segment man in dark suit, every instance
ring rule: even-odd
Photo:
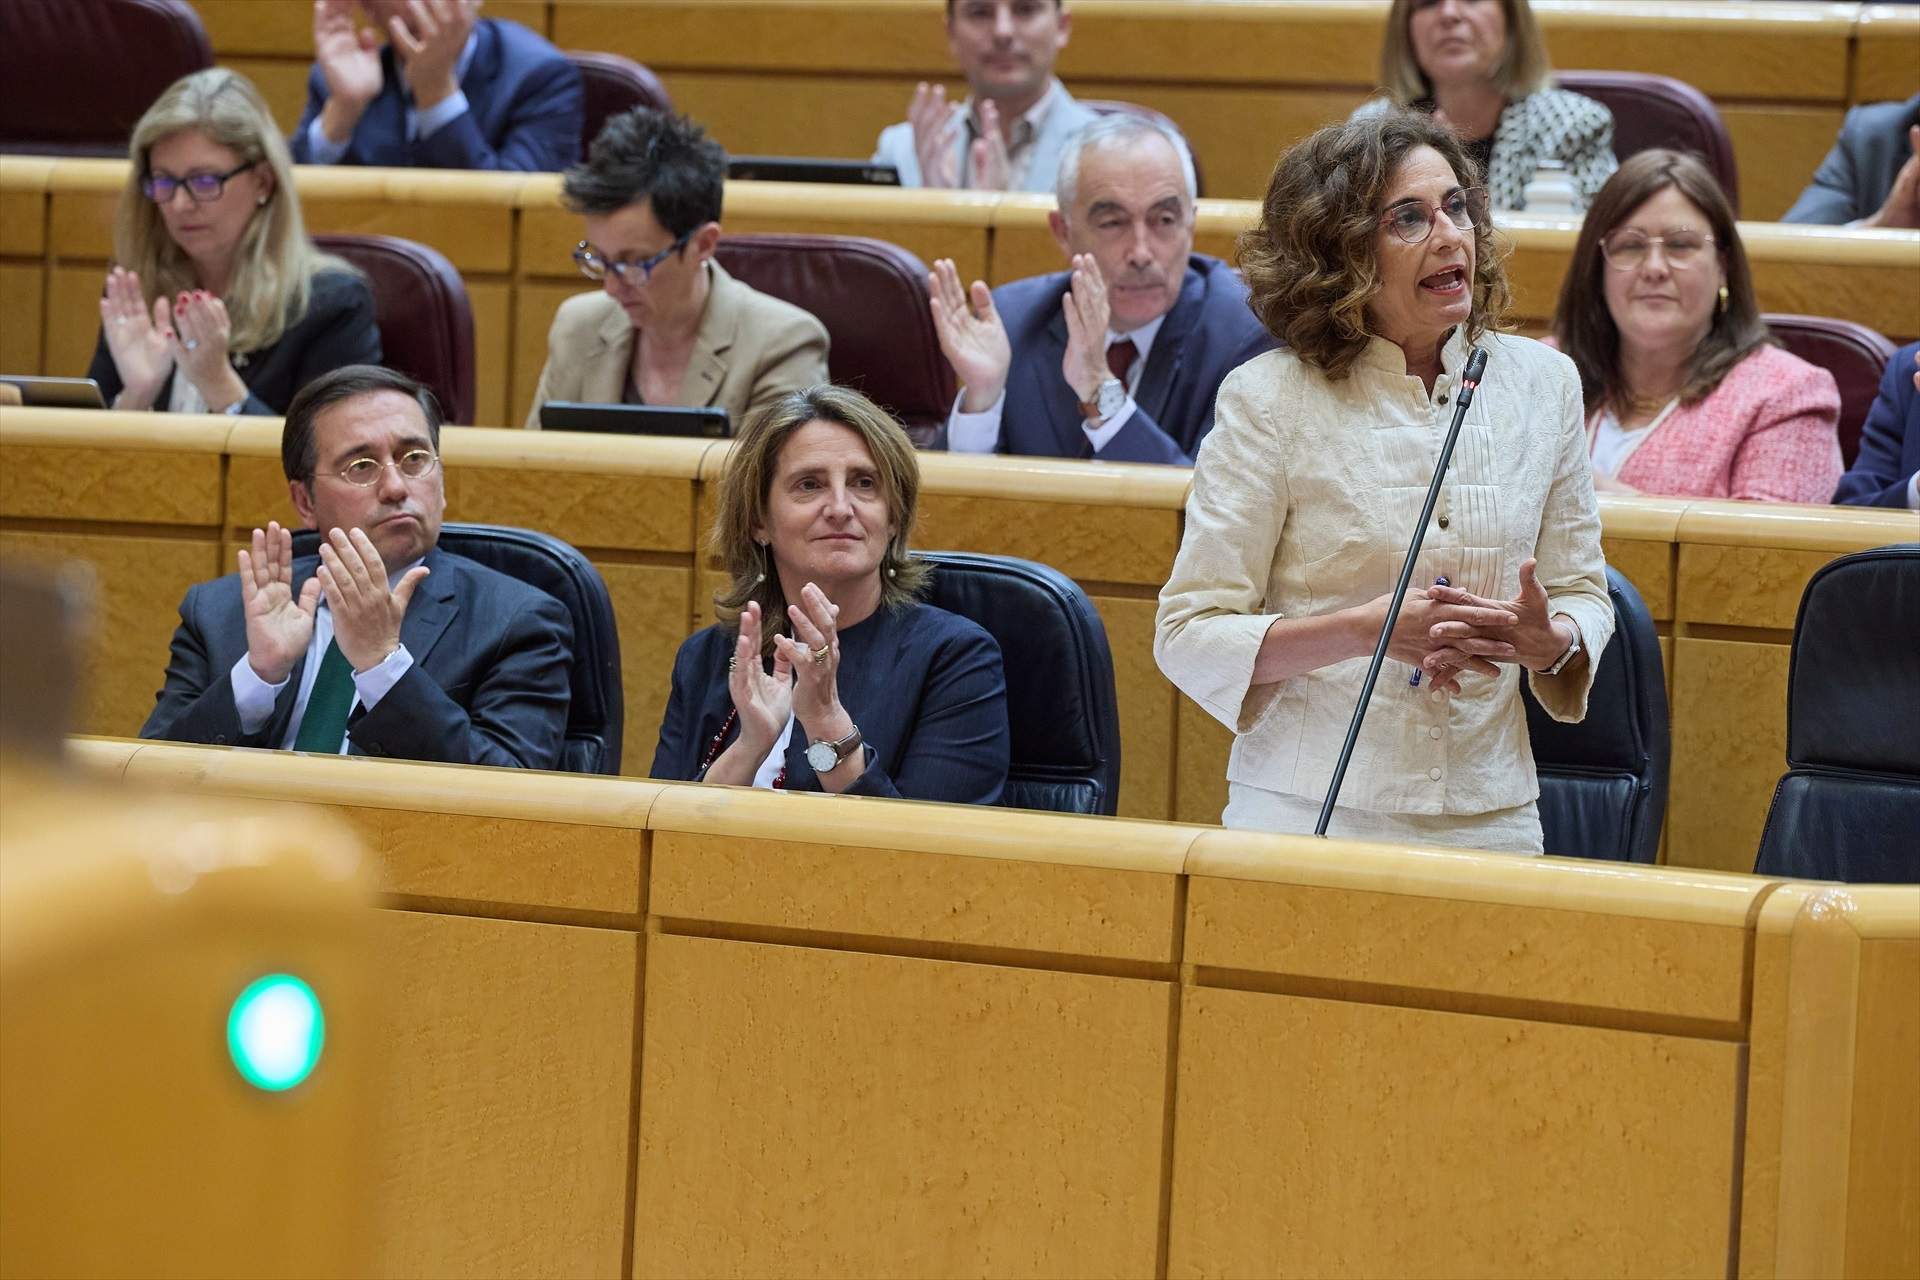
[[[547,41],[516,22],[477,18],[481,0],[356,0],[371,22],[390,39],[383,47],[374,31],[356,27],[352,0],[320,0],[315,6],[315,65],[310,75],[308,101],[290,144],[299,163],[559,172],[576,160],[583,126],[584,92],[578,69]]]
[[[1900,347],[1889,364],[1862,430],[1858,455],[1850,469],[1841,478],[1833,501],[1843,504],[1879,506],[1920,510],[1920,341]]]
[[[1192,253],[1195,179],[1184,141],[1156,121],[1115,113],[1087,126],[1061,160],[1050,227],[1071,268],[1066,272],[1014,282],[991,292],[979,280],[964,290],[952,260],[940,259],[928,281],[940,344],[964,387],[947,425],[948,448],[954,450],[1188,465],[1212,422],[1215,394],[1227,372],[1273,346],[1271,337],[1248,308],[1246,288],[1226,262]]]
[[[1920,228],[1920,94],[1905,101],[1866,104],[1849,110],[1835,144],[1800,197],[1782,220],[1786,222],[1885,228]]]
[[[293,559],[291,534],[276,524],[253,531],[250,548],[239,552],[239,574],[192,587],[182,604],[164,684],[142,738],[549,769],[559,762],[570,700],[571,623],[561,603],[523,583],[436,547],[446,500],[438,450],[438,417],[429,392],[404,374],[364,364],[336,370],[306,385],[284,420],[281,458],[295,509],[322,537],[318,555]]]

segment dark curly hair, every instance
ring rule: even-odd
[[[655,220],[674,237],[687,236],[706,223],[720,221],[727,164],[725,149],[706,135],[702,127],[684,116],[638,107],[610,118],[593,141],[587,162],[571,167],[563,177],[562,200],[572,212],[591,215],[609,214],[642,199],[649,199]]]
[[[1417,148],[1430,147],[1447,161],[1463,186],[1479,185],[1482,176],[1451,131],[1419,113],[1390,109],[1321,129],[1281,154],[1264,195],[1259,223],[1241,234],[1237,244],[1239,264],[1250,288],[1249,306],[1271,334],[1331,380],[1342,380],[1372,338],[1366,309],[1381,289],[1376,250],[1382,204],[1388,184],[1402,159]],[[1470,342],[1499,326],[1512,299],[1503,266],[1505,243],[1486,220],[1475,228],[1475,265],[1467,337]]]

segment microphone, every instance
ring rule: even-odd
[[[1476,346],[1468,355],[1455,398],[1455,408],[1424,503],[1412,535],[1374,652],[1315,828],[1314,835],[1325,837],[1349,763],[1403,603],[1465,416],[1484,373],[1488,357],[1484,349]]]

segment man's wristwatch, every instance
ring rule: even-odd
[[[1126,388],[1118,378],[1109,376],[1099,384],[1092,399],[1079,402],[1082,415],[1090,422],[1104,420],[1118,411],[1126,401]]]
[[[1578,627],[1570,621],[1569,628],[1572,633],[1572,639],[1567,648],[1553,664],[1536,673],[1542,676],[1553,676],[1559,673],[1581,653],[1582,645]]]
[[[806,748],[805,757],[809,765],[817,775],[823,775],[835,768],[854,752],[860,749],[863,743],[862,733],[856,725],[848,735],[837,741],[814,741]]]

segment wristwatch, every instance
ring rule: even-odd
[[[1118,378],[1109,376],[1099,384],[1092,399],[1080,402],[1080,408],[1084,417],[1090,422],[1106,419],[1118,411],[1126,402],[1126,388]]]
[[[863,741],[861,732],[856,725],[848,735],[837,741],[814,741],[806,748],[805,757],[809,765],[817,775],[823,775],[835,768],[855,751],[861,748]]]
[[[1560,673],[1582,650],[1580,634],[1577,625],[1569,621],[1569,626],[1573,637],[1568,647],[1552,665],[1537,672],[1538,675],[1551,677]]]

